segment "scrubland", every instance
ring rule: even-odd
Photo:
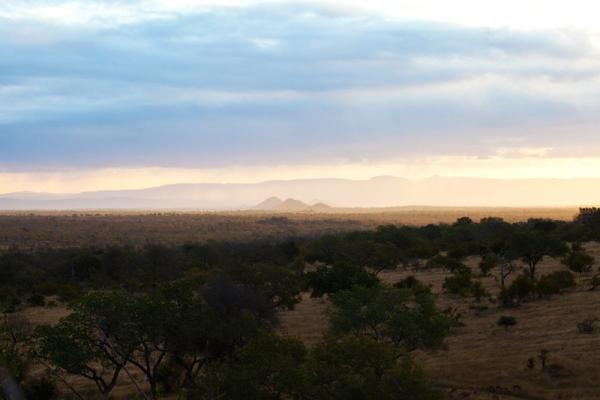
[[[267,300],[269,305],[250,305],[269,315],[259,322],[285,340],[297,341],[313,359],[328,340],[341,340],[348,335],[365,336],[365,328],[337,332],[331,312],[340,311],[339,294],[361,297],[352,291],[360,287],[412,293],[406,311],[418,304],[419,286],[401,286],[414,277],[426,289],[424,295],[432,300],[451,328],[437,332],[444,344],[407,346],[402,340],[398,348],[423,368],[430,383],[446,399],[550,400],[565,399],[591,400],[600,398],[600,298],[600,275],[599,210],[573,221],[576,209],[533,210],[499,209],[433,209],[417,208],[385,213],[332,213],[328,214],[239,212],[233,213],[81,213],[70,215],[58,213],[7,214],[0,216],[0,273],[9,283],[0,284],[0,303],[8,296],[18,300],[8,313],[32,327],[61,324],[73,309],[94,299],[95,293],[123,296],[124,301],[154,293],[173,295],[173,283],[202,288],[176,300],[211,308],[217,305],[203,299],[205,286],[224,279],[235,284],[224,291],[243,299],[251,291]],[[128,362],[127,375],[120,374],[108,397],[118,399],[142,398],[151,392],[146,375]],[[65,369],[56,381],[63,397],[72,399],[67,386],[74,386],[86,398],[100,398],[93,383]],[[29,377],[44,376],[55,362],[57,369],[64,360],[46,355],[45,362],[33,362],[27,373]],[[237,369],[239,337],[227,354],[206,362]],[[549,290],[542,282],[554,273],[567,274],[574,281]],[[164,389],[160,382],[160,398],[175,399],[183,393]],[[499,275],[508,265],[513,269],[502,292]],[[523,278],[532,285],[524,294],[512,291]],[[585,256],[582,265],[567,265],[568,254]],[[338,267],[347,272],[338,283],[328,273]],[[497,258],[488,271],[483,271],[481,262],[491,255]],[[450,289],[449,280],[468,277],[456,291]],[[307,397],[288,395],[263,398],[325,398],[312,394]],[[257,378],[246,378],[242,385],[253,385]],[[534,277],[529,264],[533,256],[536,270]],[[501,327],[502,316],[513,322]],[[261,393],[272,393],[266,383]],[[168,343],[168,337],[158,344],[158,348]],[[197,379],[206,379],[206,372],[201,372]],[[218,322],[229,330],[229,322]],[[587,320],[590,330],[581,328]],[[428,335],[426,322],[422,334]],[[480,284],[479,295],[473,289]]]
[[[429,207],[402,207],[385,209],[333,209],[328,212],[283,212],[279,213],[254,211],[210,212],[175,211],[171,212],[121,211],[84,211],[68,212],[62,211],[0,212],[0,249],[16,246],[23,248],[89,246],[100,245],[144,245],[148,243],[173,245],[211,240],[253,240],[257,238],[278,238],[292,236],[313,236],[331,232],[341,232],[362,229],[371,229],[384,224],[401,224],[418,226],[428,224],[451,223],[463,215],[475,220],[487,217],[498,217],[510,222],[524,221],[530,218],[548,218],[565,221],[571,220],[577,213],[577,208],[451,208]]]

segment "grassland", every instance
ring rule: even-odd
[[[441,287],[448,271],[437,270],[398,270],[380,274],[383,280],[392,284],[412,274],[431,286],[441,308],[453,307],[460,313],[463,326],[454,328],[447,342],[446,349],[432,353],[420,352],[415,355],[436,385],[445,391],[448,399],[499,400],[519,399],[544,400],[567,399],[593,400],[600,398],[600,334],[581,334],[576,325],[587,318],[600,318],[600,291],[589,291],[585,276],[579,276],[577,288],[551,298],[528,302],[514,309],[499,309],[494,301],[476,302],[444,293]],[[192,241],[221,240],[244,240],[260,238],[315,235],[327,232],[374,228],[378,225],[391,223],[417,225],[452,222],[461,216],[468,216],[476,220],[489,216],[499,216],[510,222],[536,217],[570,220],[577,211],[572,209],[468,209],[409,208],[387,212],[335,213],[299,213],[277,214],[252,212],[218,213],[194,213],[188,212],[158,213],[131,212],[125,213],[92,212],[84,213],[6,213],[0,216],[0,246],[4,248],[16,245],[24,249],[43,246],[58,247],[121,244],[142,245],[146,243],[179,244]],[[280,313],[281,332],[300,339],[309,346],[318,342],[327,327],[327,299],[312,299],[306,294],[294,310]],[[26,307],[18,312],[32,324],[53,323],[69,312],[63,306],[46,308]],[[492,296],[498,296],[497,270],[480,279]],[[541,274],[565,269],[558,259],[545,258],[539,268]],[[538,355],[543,348],[549,351],[548,363],[555,366],[552,373],[541,371]],[[115,398],[129,398],[133,388],[124,378],[114,393]],[[508,329],[497,327],[496,322],[502,314],[516,317],[517,325]],[[600,261],[600,243],[588,243],[585,248]],[[469,257],[466,264],[478,275],[478,257]],[[526,366],[529,358],[537,360],[533,370]]]
[[[450,223],[465,215],[475,220],[491,216],[500,217],[509,222],[523,221],[529,218],[550,218],[560,220],[571,220],[577,213],[577,208],[450,208],[428,207],[403,207],[386,209],[334,209],[325,213],[280,213],[249,211],[229,212],[154,212],[134,211],[124,212],[102,211],[72,212],[0,212],[0,250],[13,246],[23,248],[88,246],[93,245],[143,245],[147,243],[178,245],[188,242],[203,242],[209,240],[250,240],[260,238],[278,238],[290,236],[310,236],[331,232],[350,231],[360,229],[371,229],[383,224],[425,225],[435,223]]]
[[[431,285],[441,308],[454,307],[460,312],[464,326],[454,328],[447,342],[447,349],[432,353],[418,353],[418,358],[437,385],[445,390],[449,399],[516,399],[547,400],[562,399],[595,400],[600,398],[600,334],[580,334],[576,325],[587,318],[600,318],[600,291],[590,291],[585,284],[586,277],[579,277],[578,288],[562,295],[526,303],[514,309],[500,309],[494,304],[484,301],[480,304],[443,293],[442,286],[444,279],[449,273],[441,270],[423,271],[399,271],[381,273],[382,280],[393,283],[412,274],[420,280]],[[288,334],[300,338],[308,345],[317,343],[326,328],[326,318],[327,300],[305,297],[295,310],[282,314],[282,330]],[[538,355],[541,349],[549,350],[548,363],[559,366],[554,374],[541,371]],[[544,274],[566,268],[557,260],[546,258],[540,267],[540,272]],[[499,294],[499,286],[494,278],[498,271],[493,271],[491,276],[480,278],[486,287],[494,296]],[[517,325],[507,330],[496,325],[496,321],[503,315],[515,316]],[[600,260],[600,244],[594,243],[586,246],[590,253]],[[471,256],[467,264],[478,274],[478,259]],[[531,370],[526,366],[529,357],[536,359],[536,367]]]

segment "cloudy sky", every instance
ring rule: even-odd
[[[131,188],[183,182],[237,182],[318,177],[367,178],[381,174],[418,178],[435,175],[515,178],[528,177],[600,177],[600,6],[594,1],[509,0],[499,1],[469,0],[312,1],[88,0],[1,0],[0,5],[0,193],[26,190],[59,192]]]

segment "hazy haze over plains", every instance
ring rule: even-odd
[[[104,190],[131,190],[170,184],[205,182],[247,184],[265,181],[333,178],[361,180],[389,174],[427,183],[432,176],[515,179],[538,178],[555,179],[600,178],[600,29],[596,21],[600,6],[591,1],[412,1],[305,1],[93,0],[6,0],[0,3],[0,193],[27,191],[65,193]],[[600,202],[588,179],[565,182],[571,193],[548,192],[547,181],[529,181],[530,193],[525,199],[521,181],[498,183],[488,190],[494,195],[456,195],[444,203],[488,205],[550,205]],[[439,204],[445,185],[440,189],[423,190],[415,197],[394,187],[366,202],[356,193],[355,205],[401,205],[416,199],[422,204]],[[312,192],[307,199],[327,197]],[[276,193],[257,194],[261,200]]]

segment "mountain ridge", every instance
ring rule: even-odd
[[[367,208],[400,207],[410,205],[424,206],[475,207],[554,207],[600,204],[600,178],[574,178],[570,179],[550,178],[505,179],[462,177],[433,177],[416,180],[390,176],[378,176],[365,180],[353,180],[336,178],[284,180],[273,180],[255,183],[224,183],[172,184],[140,189],[92,191],[77,193],[50,193],[20,192],[0,194],[0,209],[10,210],[45,209],[138,208],[177,208],[211,210],[235,209],[256,210],[261,203],[270,199],[273,203],[264,209],[276,209],[289,199],[301,202],[284,206],[290,210],[310,207],[314,209],[329,209],[328,204],[335,204],[337,208]],[[315,205],[313,199],[320,199]]]

